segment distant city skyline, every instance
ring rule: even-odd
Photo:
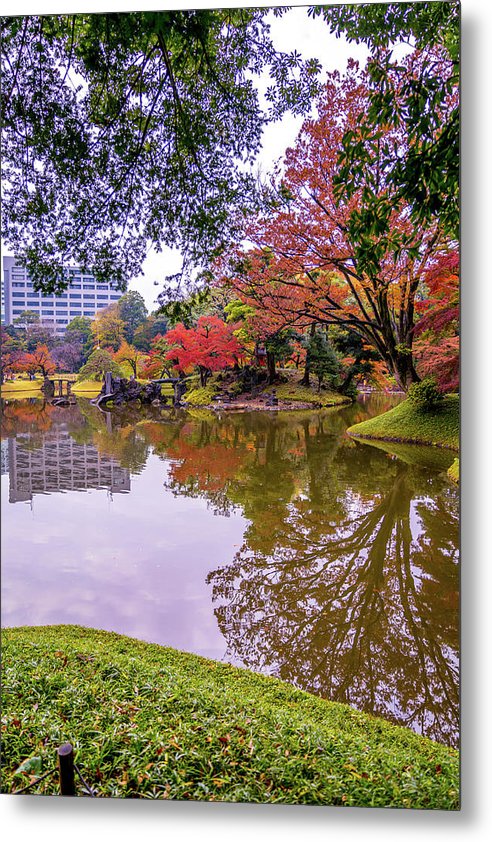
[[[72,319],[78,316],[82,316],[94,319],[97,312],[117,302],[123,293],[113,286],[110,279],[104,283],[97,283],[92,274],[81,271],[80,267],[72,267],[68,269],[71,280],[70,284],[65,292],[57,295],[51,294],[42,294],[36,291],[25,268],[17,264],[14,257],[4,256],[2,262],[2,324],[11,324],[27,310],[38,314],[40,323],[52,328],[57,336],[61,336]]]

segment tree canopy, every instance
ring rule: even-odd
[[[367,109],[370,96],[367,73],[352,61],[343,77],[337,72],[330,74],[322,95],[318,100],[318,118],[305,122],[294,146],[286,151],[284,172],[272,181],[272,187],[263,213],[249,219],[245,232],[246,248],[236,248],[217,265],[220,282],[232,287],[242,300],[257,310],[263,323],[268,318],[271,332],[291,326],[304,330],[314,322],[352,328],[375,349],[404,390],[418,377],[412,356],[416,298],[425,274],[452,246],[437,221],[417,225],[410,218],[410,206],[386,179],[382,163],[386,148],[396,144],[405,152],[407,142],[399,129],[389,125],[381,135],[381,143],[365,167],[365,184],[341,203],[337,200],[335,182],[339,171],[338,162],[346,132],[356,131],[360,115]],[[388,249],[386,231],[369,231],[364,242],[353,229],[350,221],[373,188],[377,194],[381,191],[391,197],[390,229],[393,240],[401,245],[398,255]],[[419,56],[411,56],[407,63],[415,76],[420,69]]]
[[[264,125],[287,110],[307,110],[316,87],[317,60],[302,63],[299,55],[275,52],[264,19],[268,9],[222,9],[210,10],[1,17],[2,34],[3,208],[3,235],[22,263],[26,264],[37,288],[57,292],[68,284],[67,265],[72,261],[92,270],[98,281],[111,277],[122,285],[139,274],[150,241],[159,250],[165,244],[180,249],[186,262],[201,266],[231,236],[232,210],[244,211],[253,194],[254,180],[250,166],[259,149]],[[268,112],[261,108],[254,77],[269,69],[272,84],[267,93]]]
[[[378,267],[378,254],[367,250],[373,231],[385,232],[387,249],[398,250],[401,243],[393,238],[390,219],[395,195],[406,201],[416,224],[431,224],[437,220],[449,236],[457,238],[459,230],[459,105],[458,98],[460,30],[460,4],[456,2],[401,2],[310,7],[309,15],[322,16],[338,37],[342,34],[350,41],[364,42],[372,52],[368,67],[370,100],[365,111],[360,113],[358,123],[346,132],[339,158],[339,171],[336,182],[339,199],[353,196],[360,188],[366,186],[366,167],[380,151],[382,130],[391,127],[402,132],[406,139],[405,150],[398,146],[387,147],[380,163],[388,188],[382,191],[368,189],[350,220],[352,238],[359,241],[359,257],[366,260],[367,268]],[[411,45],[419,56],[419,73],[409,72],[409,65],[393,56],[392,48],[397,41]]]
[[[131,344],[133,341],[136,329],[145,323],[148,313],[143,296],[137,291],[130,290],[121,297],[118,302],[118,307],[119,315],[125,325],[124,330],[126,341]]]

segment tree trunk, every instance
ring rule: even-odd
[[[303,377],[300,382],[300,385],[304,386],[309,388],[310,384],[310,353],[308,348],[306,355],[306,357]]]
[[[268,376],[268,382],[270,385],[274,383],[276,375],[275,358],[274,353],[270,351],[267,351],[266,360],[267,364]]]
[[[304,386],[309,388],[310,384],[310,369],[311,357],[309,345],[308,345],[306,353],[306,358],[303,378],[300,382],[300,385]],[[310,340],[314,337],[316,330],[316,323],[312,322],[310,329]]]
[[[201,387],[206,387],[207,382],[211,374],[211,371],[205,367],[200,366],[199,368],[200,376],[200,383]]]
[[[395,351],[395,354],[390,355],[389,364],[390,371],[394,376],[398,384],[405,393],[409,388],[412,384],[421,381],[417,373],[415,368],[412,354],[403,354]]]

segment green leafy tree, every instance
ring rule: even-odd
[[[121,376],[122,373],[120,367],[115,361],[110,353],[106,349],[98,348],[92,352],[86,364],[79,371],[77,381],[88,380],[102,380],[106,372],[110,372],[116,376]]]
[[[85,363],[92,352],[94,348],[94,338],[91,326],[91,319],[83,316],[76,316],[70,322],[65,330],[64,341],[69,344],[80,345],[82,356],[82,363]]]
[[[315,331],[313,335],[309,337],[307,349],[310,360],[310,368],[312,372],[318,379],[318,391],[320,391],[321,387],[324,382],[328,382],[331,387],[335,388],[339,383],[341,367],[339,359],[334,348],[327,340],[326,335],[319,331]]]
[[[126,340],[129,344],[133,343],[136,329],[144,323],[148,315],[148,313],[143,296],[138,291],[128,291],[118,301],[118,309],[119,315],[124,324],[124,335]]]
[[[287,329],[274,333],[267,336],[264,342],[264,346],[266,351],[266,361],[268,372],[268,379],[270,384],[273,384],[276,378],[276,364],[281,364],[291,357],[294,351],[292,341],[296,336],[295,331]]]
[[[26,352],[33,353],[39,345],[46,345],[50,350],[57,344],[57,338],[53,328],[54,327],[41,323],[39,313],[29,310],[24,310],[17,318],[13,320],[13,324],[19,332],[20,337],[24,343]]]
[[[34,325],[38,325],[40,321],[39,313],[31,310],[24,310],[13,320],[13,324],[17,326],[25,326],[26,329]]]
[[[149,352],[152,346],[153,341],[155,337],[165,335],[168,328],[168,320],[166,316],[161,314],[150,314],[143,323],[138,326],[135,330],[133,341],[134,346],[142,351]]]
[[[285,54],[274,50],[264,18],[269,10],[250,8],[11,17],[2,17],[2,166],[5,182],[2,200],[4,237],[21,262],[27,265],[36,287],[49,291],[65,289],[69,279],[67,265],[71,260],[92,270],[98,281],[111,277],[121,284],[140,273],[149,242],[179,248],[187,264],[202,266],[235,234],[233,210],[244,211],[254,200],[256,181],[248,167],[259,151],[264,124],[290,110],[296,113],[307,110],[317,86],[318,60],[302,61],[297,53]],[[253,78],[268,70],[272,81],[263,110]]]
[[[355,331],[340,327],[330,327],[330,343],[345,361],[342,367],[342,380],[339,387],[340,393],[355,397],[357,390],[357,383],[362,379],[373,380],[375,372],[375,363],[382,365],[380,357],[376,350],[367,344]]]
[[[365,43],[372,53],[368,67],[370,86],[370,105],[360,116],[357,127],[346,132],[337,182],[339,200],[344,202],[365,185],[363,200],[352,214],[350,225],[352,239],[357,243],[356,254],[359,261],[365,260],[368,272],[378,269],[378,256],[371,246],[374,233],[386,236],[386,247],[397,254],[404,244],[392,230],[390,218],[396,199],[403,199],[410,206],[413,221],[419,225],[428,225],[436,220],[450,237],[457,238],[459,226],[459,110],[458,94],[459,76],[460,4],[455,2],[349,4],[310,7],[310,16],[322,15],[332,31],[358,43]],[[367,183],[367,165],[381,150],[381,130],[389,125],[406,137],[405,149],[390,145],[385,146],[381,170],[388,188],[382,191]],[[394,60],[391,49],[396,42],[412,40],[420,60],[418,74],[411,73],[409,62]]]

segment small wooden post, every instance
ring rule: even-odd
[[[66,743],[57,748],[60,790],[60,794],[66,796],[75,796],[74,766],[74,759],[73,748],[70,743]]]

